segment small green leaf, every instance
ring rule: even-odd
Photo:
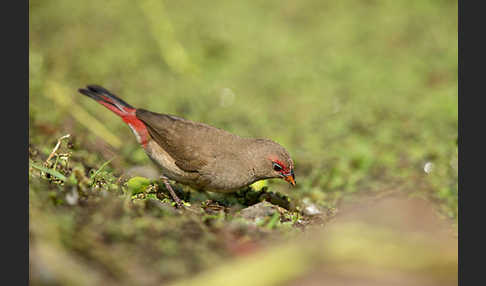
[[[140,193],[145,191],[148,186],[149,186],[151,182],[150,179],[142,177],[136,176],[128,180],[126,184],[127,184],[128,190],[132,195]]]
[[[268,187],[268,181],[266,180],[261,180],[259,181],[258,181],[250,185],[250,186],[253,190],[258,191],[262,190],[264,187]]]
[[[38,165],[34,163],[31,162],[30,165],[35,168],[41,171],[49,174],[63,181],[66,181],[66,177],[59,172],[53,169],[49,169],[40,165]]]

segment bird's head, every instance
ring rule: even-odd
[[[279,177],[283,179],[293,186],[297,185],[296,184],[295,177],[292,160],[289,157],[287,163],[282,163],[286,161],[275,158],[274,159],[270,159],[272,163],[272,170],[275,176]]]
[[[266,178],[282,178],[294,187],[296,184],[294,170],[294,163],[286,149],[277,143],[270,140],[264,140],[260,141],[263,152],[263,166],[261,166],[263,175]]]

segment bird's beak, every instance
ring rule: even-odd
[[[292,171],[288,174],[284,175],[284,180],[291,184],[293,186],[297,185],[296,184],[295,177],[293,170],[290,170]]]

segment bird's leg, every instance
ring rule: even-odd
[[[175,192],[172,188],[169,182],[168,178],[162,175],[161,177],[160,177],[166,188],[170,193],[170,194],[175,202],[176,202],[177,207],[181,208],[185,206],[183,204],[182,202],[178,197]]]

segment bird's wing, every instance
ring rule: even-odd
[[[160,114],[137,108],[136,117],[145,123],[153,140],[158,144],[175,160],[175,164],[184,171],[191,172],[197,172],[207,164],[210,160],[215,159],[220,151],[218,148],[219,143],[223,137],[232,137],[234,135],[223,130],[204,124],[195,122],[174,116],[164,114]]]

